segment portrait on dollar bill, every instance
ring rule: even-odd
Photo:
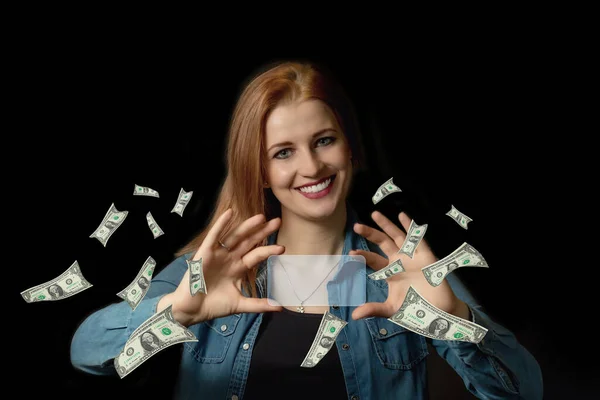
[[[146,350],[150,352],[156,350],[160,349],[160,341],[157,336],[153,333],[149,331],[145,332],[141,335],[141,346]]]
[[[440,317],[433,320],[427,329],[429,333],[437,337],[444,337],[450,328],[450,322],[445,319]]]
[[[321,338],[320,345],[323,346],[325,348],[330,348],[333,344],[335,341],[335,339],[328,336],[324,336]]]
[[[407,241],[403,248],[403,251],[408,253],[413,251],[415,244],[412,240],[408,239],[411,241]]]
[[[142,278],[139,278],[138,282],[137,282],[141,289],[143,290],[147,289],[149,285],[149,281],[144,277],[140,277]]]
[[[64,294],[64,292],[62,288],[59,285],[55,284],[54,284],[49,287],[48,286],[48,291],[52,298],[55,299],[61,298]]]

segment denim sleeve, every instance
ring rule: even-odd
[[[469,391],[478,398],[491,399],[521,399],[534,400],[543,398],[543,383],[541,369],[534,357],[519,343],[513,333],[504,327],[490,319],[456,275],[450,274],[446,278],[456,296],[468,305],[471,312],[473,322],[488,329],[486,336],[477,344],[459,341],[450,341],[431,339],[432,344],[440,356],[444,358],[456,372],[460,375]]]
[[[70,353],[71,364],[77,369],[93,375],[116,375],[113,360],[120,352],[133,331],[149,318],[156,313],[157,304],[163,295],[173,292],[179,284],[187,269],[187,265],[185,261],[190,255],[189,254],[177,258],[152,279],[150,286],[144,298],[133,311],[126,301],[121,301],[107,306],[89,315],[79,326],[75,332],[71,342]]]

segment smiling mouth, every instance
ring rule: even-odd
[[[325,179],[318,184],[309,186],[304,186],[296,188],[294,189],[303,193],[317,193],[331,186],[335,179],[336,175],[334,174]]]

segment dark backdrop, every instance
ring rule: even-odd
[[[566,340],[553,319],[560,305],[551,293],[561,287],[560,264],[554,254],[565,229],[557,224],[548,196],[553,190],[552,173],[535,137],[536,111],[542,96],[521,53],[447,52],[398,63],[371,51],[332,54],[271,54],[267,57],[233,55],[189,58],[174,51],[138,52],[132,49],[50,47],[31,48],[26,62],[15,62],[20,69],[20,89],[14,100],[21,110],[15,136],[19,156],[8,172],[16,177],[11,194],[22,252],[12,268],[19,278],[11,285],[11,299],[16,299],[19,333],[17,370],[26,372],[34,384],[25,391],[39,391],[53,398],[79,398],[83,393],[146,394],[169,393],[175,376],[179,346],[166,349],[123,380],[89,377],[74,371],[69,362],[69,342],[77,326],[89,313],[117,300],[116,293],[129,284],[149,255],[158,261],[158,271],[172,261],[173,253],[204,226],[224,175],[224,142],[231,112],[242,82],[261,63],[282,57],[309,57],[325,63],[336,73],[354,103],[363,133],[370,168],[356,180],[352,198],[362,218],[372,224],[368,214],[376,208],[395,220],[398,211],[406,210],[421,223],[429,223],[428,239],[441,258],[466,241],[482,252],[491,268],[464,268],[457,271],[494,318],[511,329],[542,365],[547,398],[562,398],[562,393],[584,392],[589,375],[584,354],[568,351],[573,342]],[[58,276],[77,259],[92,288],[62,301],[25,304],[19,292]],[[432,398],[469,398],[459,378],[432,354]],[[89,238],[112,203],[130,214],[104,247],[95,239]],[[391,177],[402,190],[374,206],[369,199],[380,184]],[[170,211],[181,188],[195,193],[182,218]],[[473,219],[466,232],[444,214],[453,205]],[[166,234],[155,240],[146,224],[145,214],[150,211]],[[161,199],[132,196],[134,184],[155,188]]]

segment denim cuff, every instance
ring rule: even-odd
[[[145,300],[144,298],[136,308],[136,309],[131,311],[127,324],[127,328],[126,333],[128,340],[132,333],[142,324],[156,313],[157,306],[162,296],[151,298]]]

